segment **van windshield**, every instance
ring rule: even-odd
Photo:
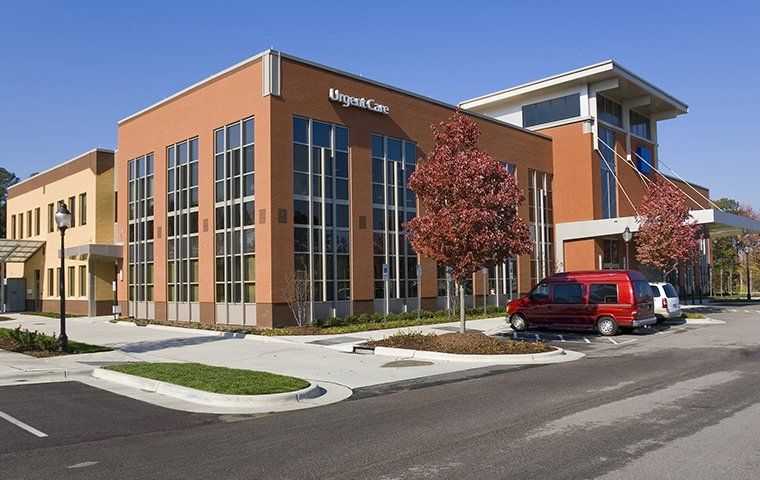
[[[652,294],[652,289],[647,281],[634,281],[633,284],[634,295],[637,302],[641,302],[650,301],[653,299]]]

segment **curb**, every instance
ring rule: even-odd
[[[374,354],[378,355],[419,359],[445,361],[464,362],[477,362],[493,364],[512,364],[510,365],[537,363],[551,363],[574,360],[585,356],[583,353],[567,351],[556,346],[554,351],[534,354],[487,354],[483,355],[475,354],[454,354],[438,352],[424,351],[387,347],[375,347]]]
[[[81,367],[83,368],[51,369],[21,370],[17,373],[6,375],[0,375],[0,384],[7,382],[18,382],[19,380],[32,379],[36,379],[42,377],[48,377],[58,379],[65,381],[70,379],[70,377],[77,375],[90,373],[93,368]]]
[[[280,409],[286,405],[320,397],[325,391],[314,383],[310,383],[308,387],[293,392],[259,395],[231,395],[208,392],[160,381],[109,370],[98,368],[91,373],[94,377],[146,391],[168,396],[189,402],[208,406],[217,407],[247,408],[259,410]]]

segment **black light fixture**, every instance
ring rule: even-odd
[[[633,234],[628,226],[626,226],[622,234],[622,237],[625,243],[625,247],[626,251],[625,256],[625,263],[624,267],[627,271],[629,268],[629,244],[633,237]]]
[[[60,302],[60,330],[59,340],[61,351],[67,351],[68,345],[68,340],[66,332],[65,291],[65,257],[64,250],[65,246],[64,241],[66,230],[71,227],[71,214],[65,203],[60,201],[55,216],[55,221],[61,235],[60,252],[59,290]]]

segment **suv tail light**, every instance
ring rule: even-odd
[[[663,297],[662,300],[662,307],[663,309],[667,309],[668,307],[668,301],[666,297]]]

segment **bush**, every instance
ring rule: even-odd
[[[36,331],[22,330],[20,326],[9,332],[8,336],[16,343],[19,351],[34,351],[53,352],[58,350],[59,342],[58,337],[54,335],[50,336]]]

